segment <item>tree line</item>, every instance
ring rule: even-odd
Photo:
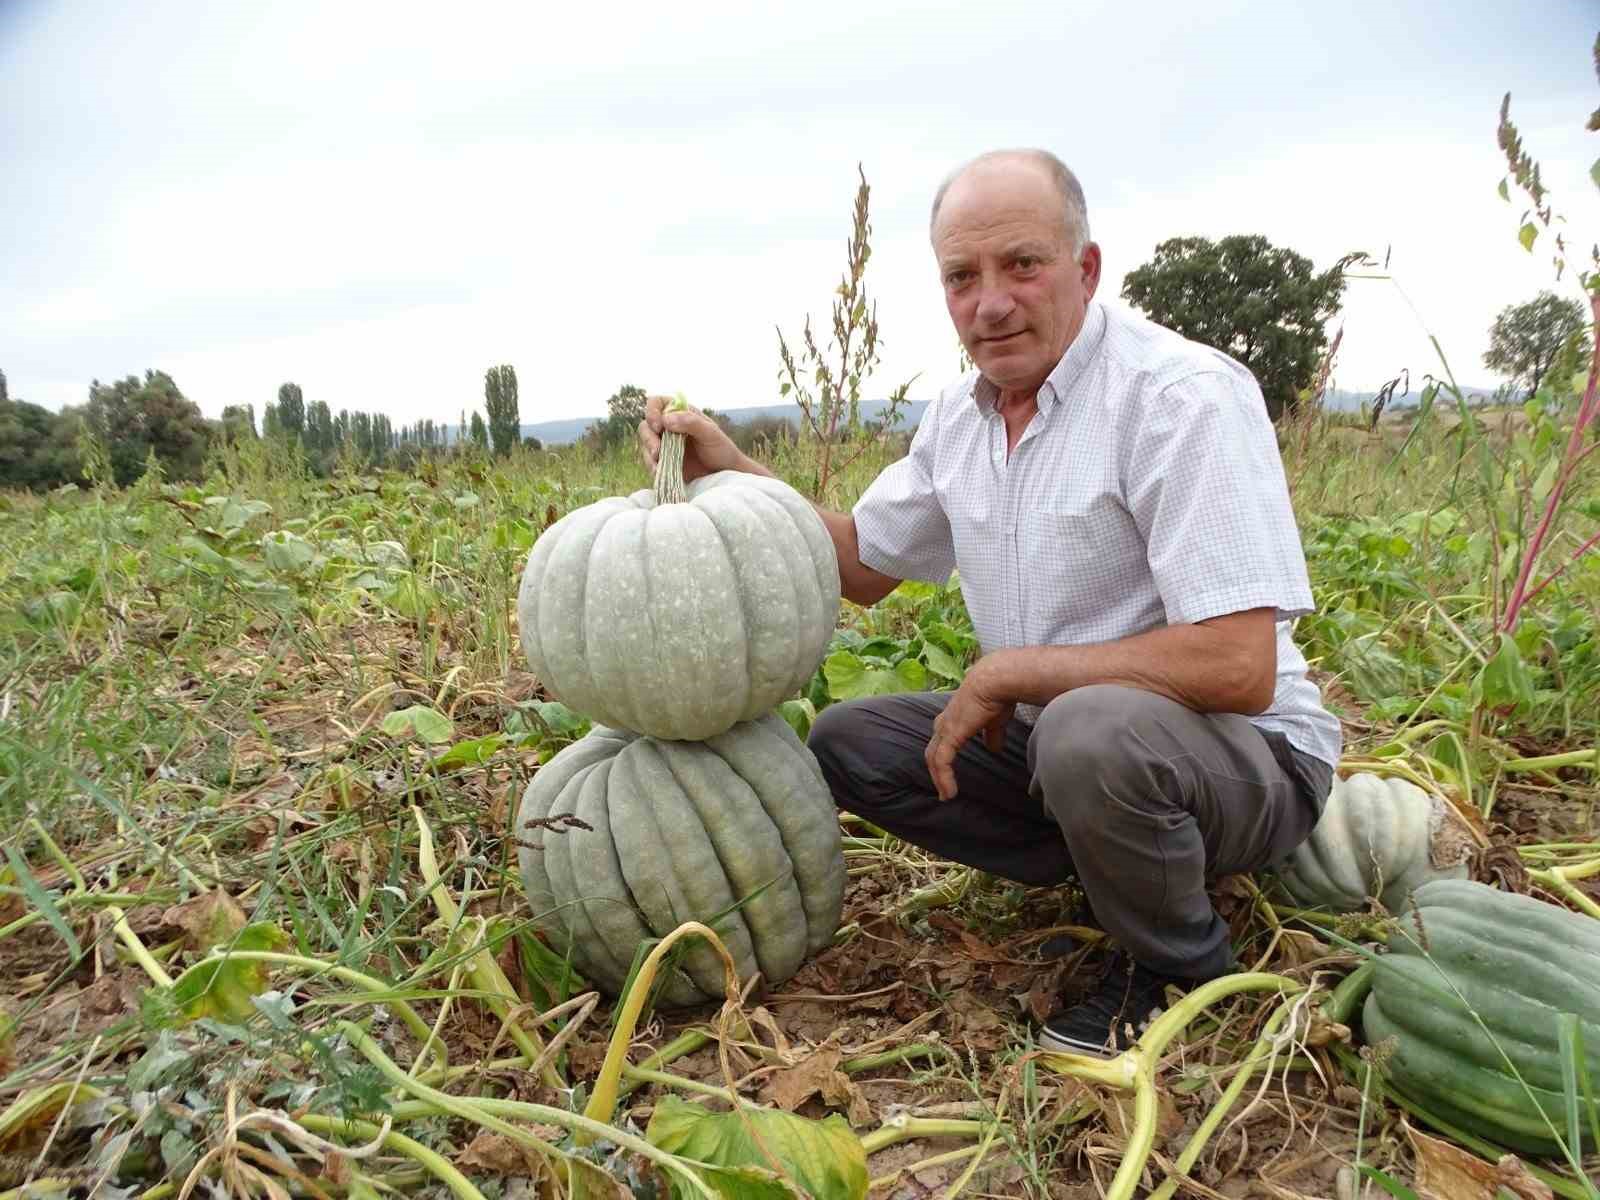
[[[422,455],[457,451],[466,446],[503,456],[522,440],[515,368],[505,363],[486,370],[482,412],[462,412],[455,428],[428,418],[397,428],[386,414],[333,408],[325,401],[306,402],[298,384],[285,382],[263,410],[258,430],[253,405],[229,405],[217,421],[207,420],[166,373],[153,370],[109,384],[91,383],[87,404],[57,413],[9,396],[0,371],[0,488],[45,489],[96,477],[123,487],[141,477],[152,459],[172,478],[197,478],[213,446],[256,437],[295,446],[312,472],[326,475],[338,466],[408,469]],[[1212,240],[1201,237],[1172,238],[1158,245],[1152,259],[1125,276],[1121,296],[1157,322],[1236,358],[1255,375],[1274,420],[1309,396],[1329,346],[1325,328],[1342,303],[1348,265],[1365,259],[1351,254],[1323,272],[1316,271],[1310,259],[1254,234]],[[1545,291],[1529,302],[1507,306],[1493,321],[1485,365],[1508,377],[1506,397],[1544,394],[1561,403],[1590,353],[1589,320],[1580,302]],[[601,451],[631,441],[644,409],[646,391],[628,383],[607,399],[607,415],[590,426],[583,440]],[[747,451],[800,432],[781,418],[735,424],[709,411]]]
[[[167,373],[154,369],[107,384],[92,381],[87,402],[55,412],[10,395],[4,372],[0,370],[0,488],[35,490],[99,481],[126,487],[141,478],[154,461],[169,479],[199,479],[210,452],[224,445],[257,439],[294,448],[312,473],[325,477],[341,465],[357,469],[411,468],[423,454],[455,453],[469,447],[485,453],[505,454],[521,441],[516,373],[511,365],[498,365],[485,373],[485,415],[463,410],[456,428],[429,418],[396,427],[387,414],[343,409],[335,412],[325,400],[306,402],[300,385],[286,381],[264,406],[258,428],[254,404],[227,405],[217,420],[207,419]]]

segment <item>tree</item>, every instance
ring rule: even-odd
[[[226,442],[232,443],[242,439],[254,439],[256,435],[255,419],[253,405],[230,405],[223,408],[220,421],[222,436]]]
[[[599,439],[604,448],[627,444],[635,438],[638,425],[644,418],[647,395],[644,389],[630,384],[624,384],[607,400],[608,416],[600,422]]]
[[[42,490],[77,481],[82,477],[75,450],[74,426],[77,418],[72,412],[56,414],[40,406],[18,399],[9,399],[0,375],[0,487]]]
[[[516,372],[510,364],[489,368],[486,374],[485,393],[485,410],[487,414],[489,431],[495,453],[500,456],[507,453],[520,441],[520,416]]]
[[[283,431],[292,440],[301,438],[305,425],[305,409],[301,387],[294,383],[288,382],[280,386],[278,391],[277,408],[278,421]]]
[[[1157,323],[1233,357],[1254,374],[1273,420],[1296,405],[1300,392],[1310,385],[1327,340],[1324,325],[1338,310],[1344,287],[1344,269],[1354,255],[1321,274],[1315,274],[1311,260],[1289,249],[1276,247],[1261,235],[1233,235],[1214,242],[1204,237],[1180,237],[1158,244],[1152,259],[1126,275],[1121,295]]]
[[[319,458],[332,455],[335,447],[332,412],[327,402],[319,400],[309,405],[306,410],[305,440],[308,449],[314,457]]]
[[[127,486],[143,475],[148,456],[153,452],[170,477],[198,479],[210,431],[196,404],[184,397],[171,377],[160,371],[148,370],[143,381],[133,375],[108,386],[93,381],[83,419],[108,450],[114,481],[119,486]]]
[[[482,416],[475,410],[471,416],[469,437],[471,442],[478,447],[487,449],[489,442],[488,429]]]
[[[1533,395],[1564,351],[1581,361],[1589,356],[1589,322],[1583,306],[1577,299],[1564,298],[1546,289],[1531,301],[1503,308],[1490,328],[1490,347],[1482,360],[1489,368],[1510,377],[1514,387],[1525,387],[1528,395]]]
[[[268,401],[264,407],[261,429],[261,434],[264,439],[271,440],[282,436],[283,431],[276,402]]]

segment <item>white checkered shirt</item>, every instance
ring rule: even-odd
[[[1282,732],[1296,748],[1333,765],[1341,755],[1341,726],[1325,709],[1291,633],[1291,621],[1314,608],[1305,562],[1273,430],[1257,382],[1239,363],[1126,311],[1091,302],[1081,331],[1037,394],[1038,410],[1009,457],[994,385],[974,371],[945,390],[925,411],[906,457],[883,471],[854,508],[861,562],[894,578],[943,582],[959,567],[961,589],[982,649],[1109,642],[1158,628],[1270,605],[1278,611],[1276,689],[1270,710],[1251,718],[1259,727]],[[1019,705],[1018,715],[1031,722],[1039,710]]]

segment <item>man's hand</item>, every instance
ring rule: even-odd
[[[654,475],[660,449],[661,433],[668,430],[682,434],[686,437],[683,472],[685,483],[717,471],[730,469],[755,474],[771,474],[764,467],[745,456],[716,422],[696,410],[665,412],[671,397],[651,396],[647,398],[645,419],[638,425],[638,439],[641,456],[648,471]]]
[[[960,686],[933,724],[933,733],[925,753],[925,759],[939,798],[944,801],[954,798],[958,791],[954,767],[957,752],[969,738],[980,733],[987,748],[995,754],[1004,749],[1006,728],[1014,714],[1016,703],[1005,681],[1005,650],[979,660],[969,671]]]

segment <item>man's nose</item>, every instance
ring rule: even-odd
[[[980,322],[986,325],[1002,324],[1009,316],[1014,307],[1014,302],[1007,289],[995,282],[984,281],[981,287],[976,314]]]

